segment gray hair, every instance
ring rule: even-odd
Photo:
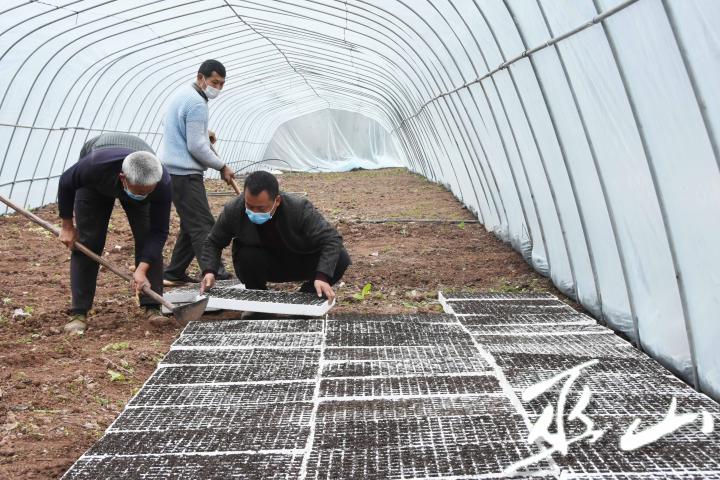
[[[122,166],[122,173],[126,176],[128,183],[134,185],[147,186],[157,184],[161,180],[163,172],[162,165],[155,155],[149,152],[143,151],[137,151],[125,157]]]

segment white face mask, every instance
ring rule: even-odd
[[[218,89],[207,84],[207,81],[205,81],[206,85],[205,89],[203,89],[203,91],[209,100],[210,99],[214,99],[218,97],[221,91]]]

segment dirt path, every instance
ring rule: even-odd
[[[69,254],[59,242],[23,218],[14,215],[0,218],[0,478],[56,478],[99,437],[153,370],[179,331],[171,327],[157,331],[143,323],[124,282],[108,272],[101,271],[90,330],[82,337],[62,335],[61,331],[69,304]],[[334,311],[387,313],[441,310],[436,301],[437,289],[460,289],[522,291],[554,290],[548,280],[534,273],[521,257],[477,224],[461,222],[473,217],[443,188],[401,169],[333,174],[285,174],[280,177],[283,191],[307,192],[310,199],[340,229],[353,261],[338,289],[338,304]],[[130,267],[133,251],[132,236],[123,211],[117,207],[113,214],[105,254],[113,261]],[[448,224],[392,223],[357,223],[355,219],[428,218],[458,220]],[[36,211],[44,219],[57,221],[57,209],[54,204]],[[166,246],[166,259],[171,251],[178,226],[177,218],[173,213],[170,240]],[[216,215],[231,196],[210,196]],[[353,298],[368,283],[372,284],[372,291],[362,302]],[[210,181],[210,191],[230,191],[224,184]],[[122,374],[123,379],[112,381],[110,372]],[[12,316],[18,308],[24,315]]]

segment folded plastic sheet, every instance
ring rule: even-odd
[[[274,134],[263,157],[266,166],[305,171],[331,171],[342,172],[357,169],[370,169],[403,166],[393,139],[378,123],[361,114],[336,110],[321,110],[289,121],[278,128]]]

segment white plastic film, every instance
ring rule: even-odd
[[[716,85],[720,74],[720,4],[714,0],[358,0],[197,1],[14,0],[0,6],[0,193],[32,207],[55,201],[58,176],[76,160],[81,144],[102,131],[132,132],[158,148],[162,141],[164,108],[173,94],[194,79],[201,60],[216,57],[228,71],[224,93],[210,104],[210,127],[218,134],[220,155],[238,170],[269,167],[329,171],[401,165],[449,188],[490,230],[513,247],[534,267],[604,322],[708,394],[720,399],[720,321],[720,221],[720,94]]]
[[[264,165],[284,169],[295,169],[305,171],[344,171],[402,166],[392,139],[387,132],[375,122],[360,114],[344,111],[322,110],[289,121],[277,129],[263,157]]]

